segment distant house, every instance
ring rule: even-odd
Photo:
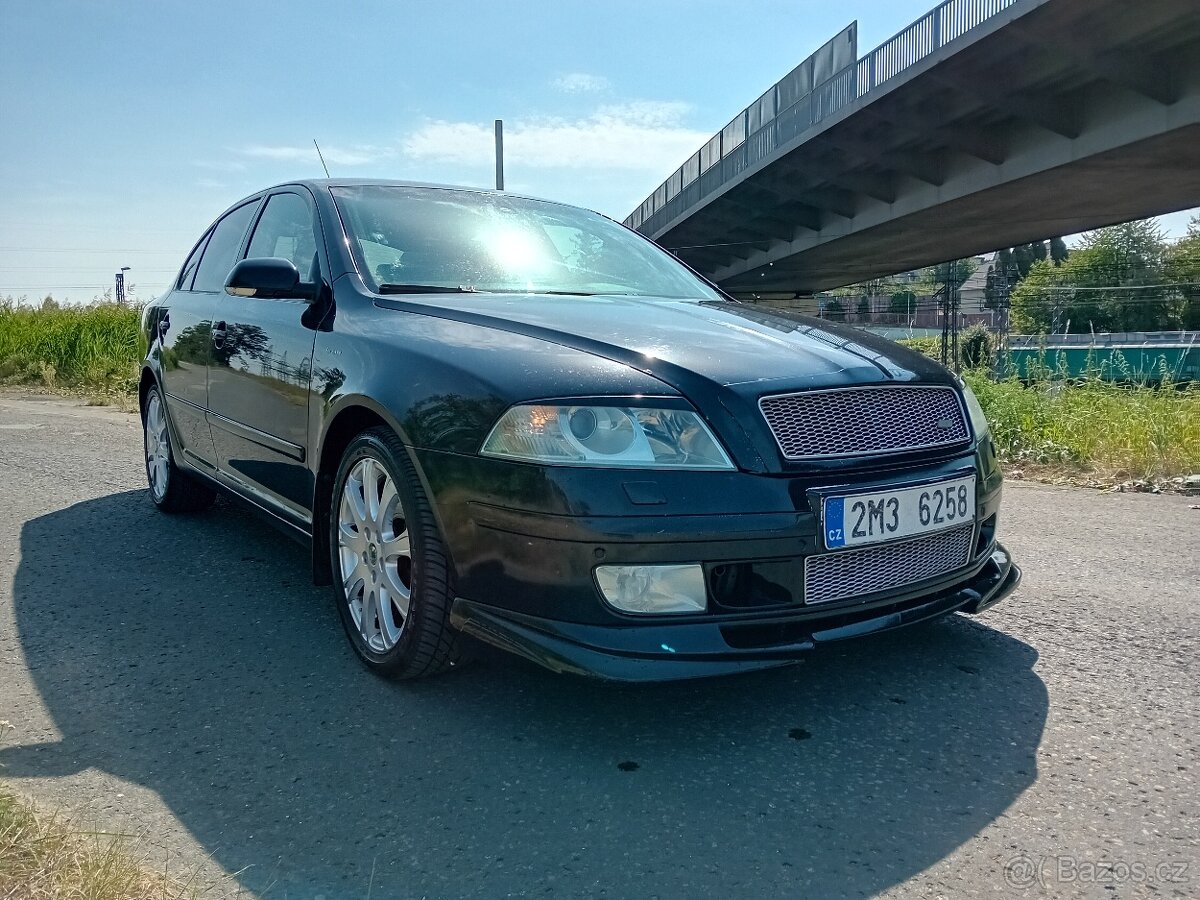
[[[968,325],[980,322],[991,325],[995,316],[995,311],[986,307],[986,282],[988,270],[994,261],[995,253],[975,257],[976,269],[960,287],[960,300],[961,324]]]

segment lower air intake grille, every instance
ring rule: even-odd
[[[972,544],[973,524],[905,541],[813,556],[807,559],[805,565],[805,604],[814,604],[849,599],[898,588],[950,572],[967,564]]]

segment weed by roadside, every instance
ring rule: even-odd
[[[1014,379],[993,381],[981,373],[969,373],[965,376],[986,412],[1001,461],[1010,467],[1047,468],[1090,473],[1102,482],[1131,480],[1160,481],[1200,472],[1200,390],[1194,387],[1120,385],[1094,378],[1053,382],[1048,380],[1025,384]]]
[[[143,349],[139,331],[140,309],[113,304],[101,304],[40,309],[0,301],[0,383],[37,384],[50,389],[66,389],[79,392],[99,402],[110,402],[135,392]]]
[[[978,397],[988,419],[1001,461],[1009,474],[1037,480],[1103,487],[1132,483],[1168,490],[1183,489],[1185,476],[1200,473],[1200,384],[1182,385],[1171,383],[1168,371],[1156,372],[1155,382],[1136,381],[1130,372],[1122,383],[1107,379],[1100,370],[1083,376],[1072,376],[1063,370],[1040,367],[1024,380],[1014,377],[994,381],[985,368],[969,369],[962,374]],[[940,348],[936,339],[923,338],[901,342],[937,360]]]
[[[90,900],[215,900],[246,895],[200,884],[195,875],[180,877],[157,873],[148,868],[134,836],[81,830],[69,819],[56,813],[45,814],[0,785],[0,898],[7,900],[37,900],[55,898],[86,898]],[[0,745],[13,726],[0,720]]]

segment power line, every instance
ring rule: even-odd
[[[67,266],[63,265],[53,266],[13,266],[0,264],[0,272],[13,271],[58,272],[73,272],[106,271],[116,267],[106,266]],[[138,267],[135,271],[141,273],[172,273],[178,271],[177,267],[163,268]]]
[[[42,222],[26,220],[7,220],[6,224],[12,226],[47,228],[57,228],[67,231],[102,231],[109,234],[118,229],[125,234],[193,234],[192,230],[178,229],[128,229],[122,228],[118,225],[96,226],[88,226],[59,222]]]
[[[0,248],[0,252],[26,252],[49,253],[109,253],[114,254],[149,253],[163,255],[180,253],[184,252],[172,249],[159,250],[140,248],[131,249],[109,248],[49,248],[4,246]]]
[[[1027,284],[1027,289],[1032,290],[1064,292],[1077,292],[1081,291],[1102,292],[1128,291],[1135,290],[1167,290],[1188,287],[1200,287],[1200,282],[1176,282],[1172,283],[1149,285],[1108,286],[1095,287],[1087,286],[1056,286]]]

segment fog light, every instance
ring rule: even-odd
[[[699,564],[680,565],[621,566],[617,565],[598,566],[595,570],[596,580],[604,597],[609,604],[625,612],[646,614],[703,612],[706,607],[706,595],[703,570]]]

